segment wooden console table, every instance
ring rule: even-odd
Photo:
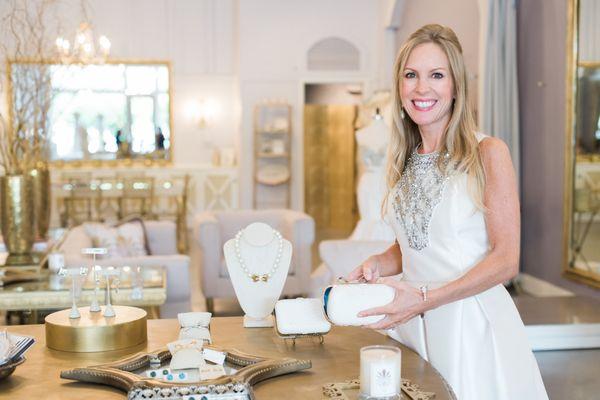
[[[333,382],[340,382],[359,377],[359,349],[365,345],[382,344],[401,346],[402,350],[402,376],[419,385],[424,391],[435,392],[435,400],[453,400],[453,396],[448,390],[442,378],[432,366],[406,347],[372,330],[349,327],[334,327],[321,345],[317,339],[298,339],[295,346],[277,337],[272,328],[260,328],[246,329],[242,327],[242,317],[213,318],[211,325],[211,335],[215,345],[239,350],[246,353],[274,357],[289,357],[312,360],[312,368],[304,371],[269,379],[256,385],[254,391],[257,400],[274,399],[322,399],[322,385]],[[148,344],[128,350],[99,353],[70,353],[51,350],[45,346],[44,325],[8,326],[9,332],[36,336],[37,343],[26,353],[27,361],[16,369],[12,376],[0,383],[0,398],[41,398],[45,400],[58,399],[64,400],[93,398],[112,399],[126,399],[126,393],[107,386],[73,382],[59,378],[60,370],[110,362],[139,351],[153,351],[178,338],[179,327],[176,320],[148,320]]]

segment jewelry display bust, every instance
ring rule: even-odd
[[[245,313],[244,322],[244,327],[273,327],[272,311],[282,292],[287,277],[292,255],[292,246],[290,242],[282,237],[280,233],[265,223],[252,223],[238,233],[235,238],[228,240],[223,247],[227,267],[232,284],[240,305]]]

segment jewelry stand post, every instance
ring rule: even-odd
[[[59,275],[64,277],[66,276],[70,276],[72,281],[71,296],[72,301],[72,305],[69,314],[69,319],[77,319],[81,317],[80,313],[77,307],[76,300],[76,295],[79,283],[81,284],[78,279],[87,275],[87,270],[84,266],[79,268],[61,268],[59,271]]]
[[[87,255],[92,255],[92,262],[91,269],[93,273],[92,277],[94,281],[94,293],[92,301],[90,305],[90,312],[97,312],[101,311],[101,309],[98,300],[98,295],[100,280],[98,276],[98,272],[102,270],[102,267],[96,264],[96,255],[106,255],[109,251],[105,248],[83,248],[81,251],[82,254]]]

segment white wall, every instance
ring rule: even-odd
[[[241,207],[251,207],[253,182],[252,116],[254,105],[262,99],[282,98],[293,104],[292,207],[301,209],[303,205],[303,86],[305,82],[354,82],[362,84],[366,93],[381,86],[383,70],[381,60],[385,47],[383,41],[384,14],[395,1],[387,0],[88,0],[90,7],[89,15],[96,33],[108,36],[112,43],[111,58],[131,60],[166,60],[172,62],[174,142],[174,163],[181,167],[210,163],[212,146],[237,146],[240,162]],[[305,67],[306,52],[316,42],[330,36],[340,37],[354,44],[361,51],[361,69],[353,72],[308,72]],[[212,128],[199,129],[183,113],[187,102],[212,97],[220,103],[221,112]],[[72,35],[82,18],[78,8],[79,0],[63,0],[57,15],[61,16],[63,33]]]
[[[365,84],[367,91],[376,82],[379,69],[380,49],[381,16],[384,0],[310,0],[298,1],[266,0],[254,0],[239,2],[239,73],[242,111],[240,145],[244,150],[241,154],[240,183],[241,207],[252,207],[253,158],[251,149],[253,144],[252,115],[255,104],[264,99],[275,98],[286,99],[293,107],[292,174],[292,207],[298,209],[303,208],[303,86],[305,82],[359,82]],[[342,38],[354,44],[361,51],[361,67],[359,71],[318,73],[306,70],[306,53],[313,44],[324,38],[332,36]]]

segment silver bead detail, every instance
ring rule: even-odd
[[[429,246],[429,226],[434,209],[441,200],[444,188],[453,170],[450,166],[450,157],[447,153],[442,156],[438,153],[418,154],[415,149],[410,157],[406,167],[400,179],[393,190],[393,205],[396,217],[403,227],[407,237],[410,247],[419,251]]]

